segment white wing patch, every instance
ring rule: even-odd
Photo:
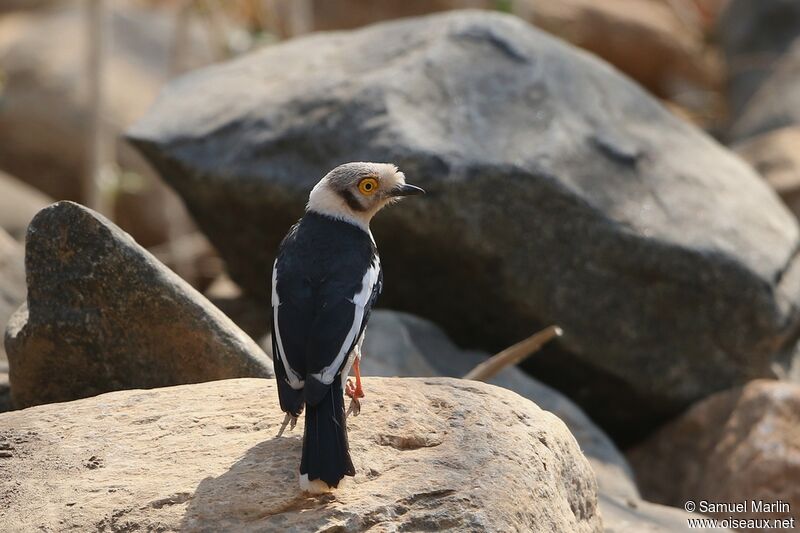
[[[356,337],[360,332],[366,306],[370,299],[375,286],[378,281],[380,273],[380,258],[376,255],[372,264],[363,277],[362,282],[361,290],[353,296],[350,300],[355,306],[355,310],[353,323],[334,361],[329,365],[323,368],[321,372],[312,375],[324,384],[328,385],[332,383],[339,369],[347,356],[350,349],[354,344]]]
[[[302,389],[304,385],[304,381],[300,377],[288,364],[282,343],[278,319],[280,300],[277,291],[277,259],[273,265],[272,280],[272,301],[273,317],[275,328],[274,332],[279,359],[283,366],[286,372],[288,382],[291,387],[296,390]]]

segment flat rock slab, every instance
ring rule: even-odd
[[[59,202],[39,212],[31,223],[28,231],[25,260],[28,284],[28,302],[11,319],[6,334],[5,346],[9,357],[12,400],[17,407],[77,399],[113,390],[156,387],[236,377],[266,377],[272,375],[271,361],[255,343],[218,309],[103,216],[73,202]]]
[[[445,378],[409,379],[366,378],[363,414],[348,419],[351,448],[358,475],[336,493],[315,497],[301,493],[297,483],[303,425],[279,438],[275,436],[282,420],[274,380],[240,379],[143,391],[122,391],[65,404],[42,406],[0,415],[0,521],[12,530],[96,530],[214,532],[221,531],[467,531],[600,532],[602,528],[597,510],[596,487],[590,467],[562,422],[516,394],[494,386]]]
[[[346,161],[392,161],[429,194],[378,214],[373,227],[386,277],[380,305],[421,315],[443,327],[460,345],[496,352],[530,335],[539,327],[558,323],[566,335],[528,363],[536,376],[566,392],[617,438],[652,425],[710,394],[760,376],[770,377],[793,356],[800,317],[800,242],[796,219],[749,166],[696,128],[678,119],[636,85],[606,64],[510,16],[482,11],[462,11],[295,39],[216,66],[194,72],[171,83],[150,112],[128,135],[183,198],[198,223],[225,259],[232,277],[251,294],[267,300],[269,274],[277,245],[302,212],[310,189],[331,168]]]

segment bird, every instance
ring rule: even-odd
[[[351,162],[338,166],[326,174],[312,189],[302,218],[291,227],[279,246],[272,271],[271,314],[273,358],[280,406],[285,415],[279,436],[290,422],[292,430],[304,409],[305,419],[301,462],[299,468],[301,489],[310,493],[328,492],[338,487],[344,476],[355,476],[355,471],[349,450],[343,394],[351,398],[350,408],[355,415],[361,411],[360,398],[364,397],[360,373],[361,346],[371,309],[383,287],[383,274],[375,240],[370,229],[370,221],[382,208],[407,196],[425,194],[422,188],[406,183],[405,174],[391,163]],[[348,376],[352,367],[355,375],[355,384]]]

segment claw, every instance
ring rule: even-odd
[[[290,413],[286,413],[285,417],[279,430],[277,437],[281,437],[285,430],[288,424],[290,424],[289,430],[292,431],[295,427],[297,423],[297,417],[292,416]]]
[[[351,401],[348,408],[346,415],[349,416],[351,413],[354,416],[358,416],[361,410],[361,406],[360,402],[357,397],[351,396]]]
[[[353,383],[352,379],[348,378],[346,382],[345,389],[345,393],[348,397],[353,398],[355,397],[356,389],[356,388]]]

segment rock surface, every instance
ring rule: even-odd
[[[272,376],[271,361],[235,324],[201,295],[135,243],[133,239],[103,217],[82,206],[69,202],[60,202],[41,211],[30,224],[26,247],[28,302],[12,318],[7,330],[5,344],[9,359],[13,403],[19,408],[43,403],[65,401],[119,389],[156,387],[236,377]]]
[[[530,400],[543,409],[556,415],[566,424],[586,456],[595,474],[604,529],[608,533],[633,533],[679,531],[686,528],[686,519],[692,516],[682,510],[643,501],[635,484],[632,471],[625,458],[603,431],[599,428],[572,402],[557,391],[533,379],[516,367],[510,367],[499,374],[489,382],[513,391]],[[363,348],[362,373],[372,376],[462,376],[487,357],[485,353],[458,349],[442,331],[431,322],[408,314],[379,309],[372,312]],[[367,389],[367,403],[372,391]]]
[[[759,501],[772,502],[780,500],[789,504],[791,513],[736,513],[736,518],[782,518],[793,516],[800,521],[800,385],[766,380],[756,380],[743,387],[719,393],[694,406],[678,419],[662,429],[640,446],[629,453],[643,492],[649,499],[671,505],[683,505],[687,500],[721,502]],[[727,518],[731,513],[723,512],[716,516]]]
[[[26,291],[23,246],[17,242],[0,227],[0,331],[4,331],[7,323],[14,312],[25,301]],[[7,357],[4,347],[0,344],[0,412],[8,411],[11,407]]]
[[[51,199],[37,190],[5,173],[0,170],[0,228],[19,241],[24,241],[27,226],[37,212],[52,203]]]
[[[728,63],[729,79],[728,95],[732,114],[737,116],[773,70],[775,64],[791,45],[795,38],[800,36],[800,4],[794,0],[732,0],[719,19],[717,33]]]
[[[800,216],[800,124],[795,126],[787,127],[768,132],[734,145],[733,149],[754,167],[778,194],[784,202],[796,216]]]
[[[367,379],[366,384],[373,393],[361,416],[348,418],[351,450],[358,475],[334,494],[312,497],[299,492],[297,471],[301,450],[302,423],[281,438],[275,436],[282,420],[273,380],[241,379],[145,391],[123,391],[62,405],[49,405],[0,415],[0,438],[6,451],[0,471],[0,521],[15,530],[55,529],[149,531],[390,531],[423,530],[567,532],[601,531],[593,474],[566,427],[555,417],[512,392],[484,384],[447,379]],[[63,445],[65,432],[69,433],[69,446]]]
[[[250,293],[266,299],[274,251],[290,225],[301,215],[310,188],[334,165],[351,160],[393,161],[429,192],[425,197],[382,212],[373,225],[387,279],[380,305],[415,313],[439,323],[459,344],[495,351],[526,337],[542,325],[559,324],[566,332],[562,340],[528,365],[543,380],[569,393],[592,417],[618,436],[639,430],[713,392],[759,376],[773,376],[776,352],[783,367],[793,355],[800,278],[797,223],[766,184],[744,163],[696,129],[673,116],[640,89],[601,62],[509,16],[469,10],[383,24],[352,32],[315,35],[281,44],[231,62],[195,72],[171,84],[148,114],[128,134],[177,190],[226,261],[233,278]]]
[[[462,377],[488,357],[487,353],[459,349],[434,323],[409,314],[380,309],[372,312],[363,347],[362,374],[372,376],[428,377],[435,376]],[[488,382],[510,390],[530,400],[543,409],[552,412],[564,422],[575,437],[594,470],[600,492],[625,498],[639,499],[632,471],[626,460],[606,434],[589,419],[580,408],[562,394],[532,378],[516,367],[509,367]]]

